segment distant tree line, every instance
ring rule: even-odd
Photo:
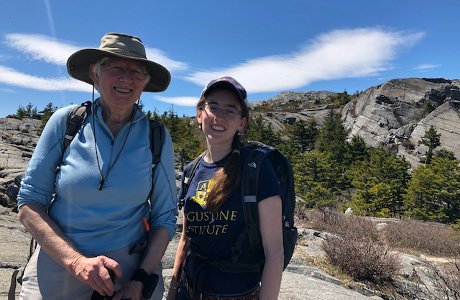
[[[408,217],[421,220],[440,222],[454,225],[460,228],[460,165],[453,153],[443,149],[436,151],[440,144],[440,135],[432,125],[419,142],[427,147],[426,157],[423,163],[413,170],[405,159],[385,147],[373,148],[366,145],[362,138],[355,136],[348,140],[348,133],[344,127],[339,114],[332,109],[326,115],[321,127],[313,119],[306,121],[297,121],[291,125],[286,125],[284,130],[274,130],[270,124],[264,121],[264,113],[254,112],[244,136],[245,140],[257,140],[276,147],[288,157],[293,167],[296,192],[299,197],[298,210],[327,207],[343,211],[350,206],[357,215],[385,217]],[[172,138],[176,155],[183,163],[190,161],[204,150],[204,141],[194,117],[178,116],[172,107],[168,112],[162,113],[147,111],[148,118],[163,122],[168,129]],[[50,103],[40,112],[30,104],[25,107],[18,107],[17,118],[30,117],[43,120],[43,126],[57,107]],[[342,102],[348,101],[348,95],[343,93],[338,95],[335,101]]]
[[[42,124],[39,130],[39,134],[42,131],[46,123],[51,116],[58,108],[59,107],[55,106],[52,102],[50,102],[42,109],[44,110],[39,111],[35,105],[34,107],[30,101],[25,107],[20,105],[17,110],[15,115],[10,116],[10,117],[14,117],[21,120],[25,118],[37,119],[42,121]]]

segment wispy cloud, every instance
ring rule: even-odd
[[[6,40],[9,46],[30,56],[31,59],[35,60],[44,61],[48,63],[60,65],[65,65],[68,58],[71,54],[82,48],[65,43],[59,42],[52,38],[47,36],[36,34],[6,34]]]
[[[9,93],[14,93],[14,89],[8,88],[0,88],[1,93],[2,92]]]
[[[382,75],[384,71],[394,68],[392,64],[401,50],[416,45],[424,36],[424,32],[410,32],[392,31],[379,28],[358,28],[360,29],[336,30],[320,35],[312,40],[298,51],[294,52],[251,59],[234,66],[190,73],[183,78],[202,87],[212,79],[225,75],[229,75],[238,79],[251,93],[264,92],[273,92],[300,88],[316,81],[330,80],[346,78]],[[31,59],[58,65],[65,65],[67,59],[73,52],[86,47],[82,47],[56,40],[47,36],[35,34],[23,34],[13,33],[6,35],[6,41],[9,46],[30,56]],[[0,82],[15,86],[43,90],[57,90],[88,91],[89,85],[69,78],[47,78],[28,75],[7,67],[0,65]],[[147,57],[165,66],[172,71],[189,71],[189,64],[169,58],[164,52],[155,48],[147,48]],[[157,97],[159,101],[185,106],[195,106],[198,97]],[[436,65],[421,65],[420,70],[438,66]]]
[[[423,64],[418,66],[417,66],[413,69],[418,70],[423,70],[421,71],[425,70],[437,68],[441,66],[442,65],[436,64]]]
[[[149,59],[154,61],[166,67],[169,71],[173,72],[178,71],[184,71],[188,70],[189,67],[187,63],[179,61],[174,60],[168,57],[167,56],[164,52],[158,49],[152,48],[146,48],[146,54]]]
[[[76,46],[71,44],[56,40],[48,36],[36,34],[25,34],[14,33],[5,35],[6,41],[9,46],[30,56],[32,60],[46,61],[44,62],[60,65],[65,65],[69,56],[80,49],[87,48],[97,48],[98,45],[93,47],[85,46]],[[183,71],[188,69],[188,65],[183,62],[174,60],[170,58],[161,50],[147,47],[146,50],[148,58],[163,65],[172,72],[177,71]]]
[[[73,91],[90,92],[92,88],[88,84],[75,80],[68,78],[45,78],[41,77],[33,76],[19,72],[10,68],[0,65],[0,83],[27,88],[49,91],[59,91],[64,90]]]
[[[154,99],[164,102],[176,105],[183,106],[195,106],[199,100],[198,97],[170,97],[158,96],[154,96]]]
[[[401,49],[405,47],[411,47],[423,38],[424,33],[420,32],[412,33],[389,31],[378,28],[359,28],[361,29],[337,30],[320,35],[299,51],[294,53],[252,59],[234,67],[196,72],[185,78],[199,85],[203,86],[212,79],[225,75],[235,76],[250,92],[269,92],[293,89],[305,86],[312,82],[316,81],[369,76],[375,76],[391,67],[391,63]]]

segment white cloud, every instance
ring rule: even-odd
[[[72,45],[59,42],[52,38],[47,36],[36,34],[14,34],[6,34],[6,40],[9,46],[19,51],[30,55],[32,59],[37,60],[46,61],[44,62],[60,65],[65,65],[68,58],[71,54],[79,50],[81,48]]]
[[[1,93],[2,92],[9,93],[14,93],[14,89],[8,88],[0,88]]]
[[[19,72],[10,68],[0,65],[0,83],[27,88],[39,90],[52,91],[58,91],[65,90],[72,91],[91,92],[91,86],[85,83],[69,78],[45,78],[41,77],[33,76]]]
[[[154,96],[154,99],[164,102],[176,105],[183,106],[196,106],[197,103],[199,99],[196,97],[170,97],[158,96]]]
[[[413,69],[418,70],[425,70],[437,68],[441,66],[442,65],[436,64],[423,64],[418,66],[417,66]]]
[[[73,45],[59,41],[47,36],[36,34],[23,34],[13,33],[6,35],[7,44],[11,47],[21,52],[28,54],[33,59],[59,65],[65,65],[69,56],[79,50],[86,48],[97,48],[98,46],[91,47],[85,46],[82,47]],[[158,49],[146,47],[146,53],[148,58],[163,65],[172,72],[177,71],[183,71],[188,69],[188,65],[186,63],[174,60],[170,58],[162,51]]]
[[[164,52],[158,49],[152,48],[146,48],[146,52],[147,58],[156,62],[164,66],[170,71],[172,72],[177,71],[184,71],[188,69],[188,65],[186,63],[178,61],[173,60],[167,57],[164,53]]]
[[[223,69],[196,72],[185,78],[199,85],[203,86],[212,79],[226,75],[233,76],[245,86],[249,92],[271,92],[299,88],[316,81],[369,76],[374,76],[391,67],[391,63],[398,51],[405,47],[411,47],[424,37],[424,33],[410,33],[386,31],[378,28],[360,28],[362,29],[337,30],[321,35],[315,39],[308,45],[296,53],[258,58],[247,61],[239,65]]]
[[[389,31],[379,28],[359,28],[361,29],[337,30],[320,35],[298,51],[281,55],[277,55],[255,58],[232,67],[190,73],[185,79],[202,87],[212,79],[225,75],[233,76],[243,84],[250,93],[265,92],[274,92],[304,87],[312,82],[317,81],[381,75],[383,71],[393,68],[392,63],[399,51],[407,47],[411,47],[420,41],[425,34],[421,32],[410,33],[406,32]],[[42,35],[34,34],[21,34],[13,33],[6,35],[6,40],[9,46],[28,55],[33,59],[59,65],[65,65],[68,56],[74,52],[83,48]],[[33,76],[0,65],[0,82],[21,87],[43,90],[56,90],[89,91],[89,85],[69,78],[49,78]],[[163,65],[172,71],[188,71],[189,67],[187,63],[171,59],[160,50],[153,48],[147,48],[147,57]],[[186,106],[194,106],[198,99],[193,97],[157,97],[161,101]]]

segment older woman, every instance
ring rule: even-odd
[[[83,49],[70,56],[67,63],[68,71],[72,77],[90,84],[99,91],[100,97],[93,101],[87,117],[69,147],[64,148],[63,143],[68,116],[73,106],[63,108],[54,113],[45,127],[26,172],[18,198],[19,219],[39,244],[27,266],[23,278],[21,299],[89,299],[94,292],[104,296],[115,295],[114,299],[136,299],[145,298],[160,299],[163,291],[163,280],[153,294],[156,274],[161,274],[161,259],[167,246],[175,231],[176,214],[175,183],[172,140],[166,130],[159,164],[152,170],[152,153],[150,149],[150,122],[136,103],[143,91],[158,92],[166,89],[170,81],[170,74],[166,68],[146,58],[144,46],[139,38],[119,33],[108,33],[102,37],[100,47],[96,49]],[[131,251],[147,237],[147,247],[142,251]]]

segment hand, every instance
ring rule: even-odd
[[[142,297],[142,293],[143,285],[141,282],[137,281],[131,281],[122,286],[123,287],[119,290],[118,290],[112,299],[115,300],[122,300],[126,299],[135,300],[140,300]]]
[[[105,256],[99,256],[90,258],[83,256],[79,256],[72,264],[73,273],[76,278],[92,287],[95,290],[101,295],[108,296],[112,295],[115,291],[115,285],[110,276],[108,269],[112,269],[116,278],[121,278],[122,274],[120,265],[114,260]]]
[[[179,284],[175,276],[172,276],[166,300],[175,300],[177,295],[177,291]]]
[[[177,288],[173,289],[175,288],[169,288],[168,293],[166,299],[167,300],[175,300],[177,296]]]

